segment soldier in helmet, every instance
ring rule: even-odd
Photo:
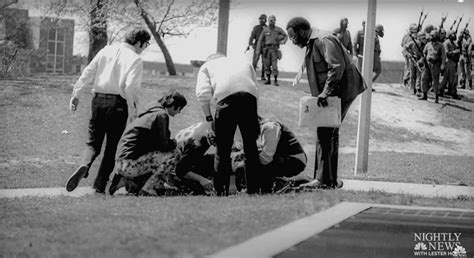
[[[257,48],[257,54],[263,53],[263,56],[265,73],[267,77],[265,84],[271,84],[271,75],[273,72],[274,78],[274,85],[277,86],[279,85],[277,80],[279,72],[277,64],[278,60],[282,58],[281,52],[279,48],[281,44],[285,44],[288,38],[288,36],[285,31],[281,28],[275,25],[276,19],[274,15],[269,15],[269,26],[264,29],[261,34],[258,41]]]
[[[415,41],[411,41],[405,46],[405,50],[411,55],[410,60],[410,85],[414,95],[421,92],[421,76],[424,70],[423,62],[419,62],[423,57],[421,52],[424,48],[426,43],[427,43],[426,38],[426,32],[419,32]],[[420,48],[420,51],[417,46],[417,44]]]
[[[440,28],[439,31],[439,41],[442,43],[444,43],[446,40],[447,33],[445,29],[444,28]]]
[[[377,24],[375,30],[376,34],[375,36],[374,53],[374,59],[373,68],[374,76],[372,80],[373,81],[374,81],[378,78],[381,73],[382,70],[381,65],[381,57],[380,59],[381,50],[379,37],[383,37],[384,35],[384,29],[382,25],[381,24]]]
[[[428,65],[426,72],[422,78],[422,86],[423,96],[418,99],[421,100],[427,100],[427,95],[429,88],[430,81],[434,90],[435,96],[435,103],[439,103],[440,85],[440,80],[439,82],[441,71],[445,69],[446,58],[446,54],[444,46],[439,41],[439,32],[436,30],[432,30],[430,34],[431,38],[431,41],[427,43],[423,51]]]
[[[254,26],[250,36],[248,45],[247,50],[249,50],[251,46],[252,47],[254,51],[252,64],[255,70],[257,67],[258,61],[261,55],[257,55],[256,47],[257,47],[258,40],[263,30],[267,25],[266,26],[267,17],[264,13],[259,16],[259,24]],[[265,81],[263,59],[262,57],[262,62],[261,79]]]
[[[406,51],[405,47],[411,40],[410,33],[413,38],[415,38],[417,33],[418,33],[418,25],[414,23],[411,23],[409,27],[409,33],[403,36],[401,44],[402,48],[402,53],[405,59],[405,63],[403,77],[403,85],[408,87],[408,83],[410,79],[409,60],[409,55]]]
[[[466,88],[466,80],[468,81],[469,85],[469,89],[472,89],[471,65],[472,61],[471,57],[472,45],[472,38],[471,38],[469,30],[466,28],[460,36],[459,40],[459,44],[461,47],[461,55],[459,65],[460,63],[461,71],[461,77],[460,84],[461,88]]]
[[[362,68],[362,60],[364,43],[365,25],[366,22],[364,20],[362,23],[362,30],[359,30],[356,34],[354,38],[353,51],[354,54],[357,58],[357,67],[360,71]]]
[[[457,66],[460,56],[460,50],[456,43],[456,35],[455,31],[451,31],[448,33],[448,37],[443,44],[446,52],[447,60],[443,78],[440,91],[441,95],[443,95],[445,87],[448,86],[448,93],[446,93],[454,98],[458,98],[457,93],[456,87],[457,81]]]
[[[335,30],[335,35],[346,49],[351,56],[353,52],[352,45],[351,36],[349,31],[347,30],[348,24],[348,18],[345,17],[340,20],[340,27]]]

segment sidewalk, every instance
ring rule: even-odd
[[[355,191],[362,191],[366,192],[373,191],[378,191],[396,194],[406,194],[431,198],[456,198],[459,196],[474,198],[474,187],[464,186],[442,185],[434,185],[422,184],[376,181],[350,180],[346,179],[342,190]],[[59,187],[57,188],[35,188],[13,189],[0,189],[0,198],[30,197],[34,196],[39,197],[67,196],[76,197],[82,197],[87,195],[94,194],[94,190],[89,187],[78,187],[72,192],[67,192],[64,187]],[[124,193],[123,187],[118,193]]]

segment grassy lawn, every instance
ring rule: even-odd
[[[0,219],[0,256],[5,257],[76,257],[202,257],[298,219],[328,208],[342,201],[347,201],[407,205],[454,207],[460,208],[473,207],[473,200],[426,199],[410,196],[389,194],[378,192],[358,193],[346,191],[329,191],[315,190],[314,192],[280,195],[270,195],[253,197],[244,195],[225,197],[165,197],[161,198],[120,196],[113,197],[93,195],[81,198],[66,197],[40,198],[0,199],[0,208],[2,212]]]
[[[87,88],[81,96],[79,110],[72,114],[67,108],[72,86],[78,76],[37,76],[18,81],[2,81],[0,92],[1,120],[0,131],[3,136],[0,143],[3,147],[0,151],[0,188],[45,187],[62,186],[80,162],[80,154],[84,146],[90,112],[90,101],[92,96]],[[442,139],[401,127],[394,127],[375,120],[371,126],[371,143],[376,142],[386,147],[384,152],[371,147],[368,173],[353,177],[354,153],[341,153],[339,161],[339,174],[344,178],[350,178],[444,184],[460,184],[474,185],[472,170],[474,163],[472,156],[431,154],[429,150],[425,153],[398,152],[388,152],[393,144],[401,145],[415,141],[422,144],[432,144],[457,149],[456,144]],[[286,82],[283,86],[277,87],[260,85],[260,94],[259,111],[261,115],[278,119],[289,126],[297,135],[304,146],[314,147],[314,130],[297,126],[299,98],[305,94],[305,86],[294,88],[288,87]],[[155,101],[163,93],[172,88],[177,89],[187,97],[189,104],[180,115],[170,121],[172,134],[193,123],[203,120],[201,109],[194,96],[194,77],[172,77],[147,75],[144,79],[142,95],[146,102]],[[448,106],[435,109],[442,119],[439,123],[446,128],[448,126],[473,133],[472,112]],[[358,103],[354,103],[343,125],[340,135],[340,148],[355,148],[358,110],[354,110]],[[372,98],[407,98],[409,92],[394,88],[393,92],[375,94]],[[309,151],[310,160],[305,172],[311,175],[314,167],[314,152]],[[98,163],[96,161],[91,171],[92,175],[80,185],[91,185]],[[376,103],[372,105],[373,110],[384,109],[383,104]],[[466,102],[467,107],[472,109],[474,104]],[[428,105],[424,101],[421,105]],[[62,134],[65,129],[68,133]]]

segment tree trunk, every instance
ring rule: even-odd
[[[177,75],[174,63],[170,54],[162,38],[157,31],[156,25],[149,18],[147,13],[142,8],[140,5],[140,1],[138,0],[134,0],[135,3],[140,12],[140,14],[151,32],[154,38],[161,50],[165,59],[166,66],[168,71],[169,75]]]
[[[91,3],[91,7],[90,18],[91,22],[89,34],[89,44],[88,63],[90,63],[95,56],[103,47],[107,45],[107,31],[106,8],[107,0],[91,0],[90,5]]]

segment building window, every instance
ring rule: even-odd
[[[65,33],[66,33],[64,28],[50,28],[48,31],[48,40],[47,47],[48,51],[47,56],[47,61],[46,72],[51,73],[64,73],[65,51]]]

